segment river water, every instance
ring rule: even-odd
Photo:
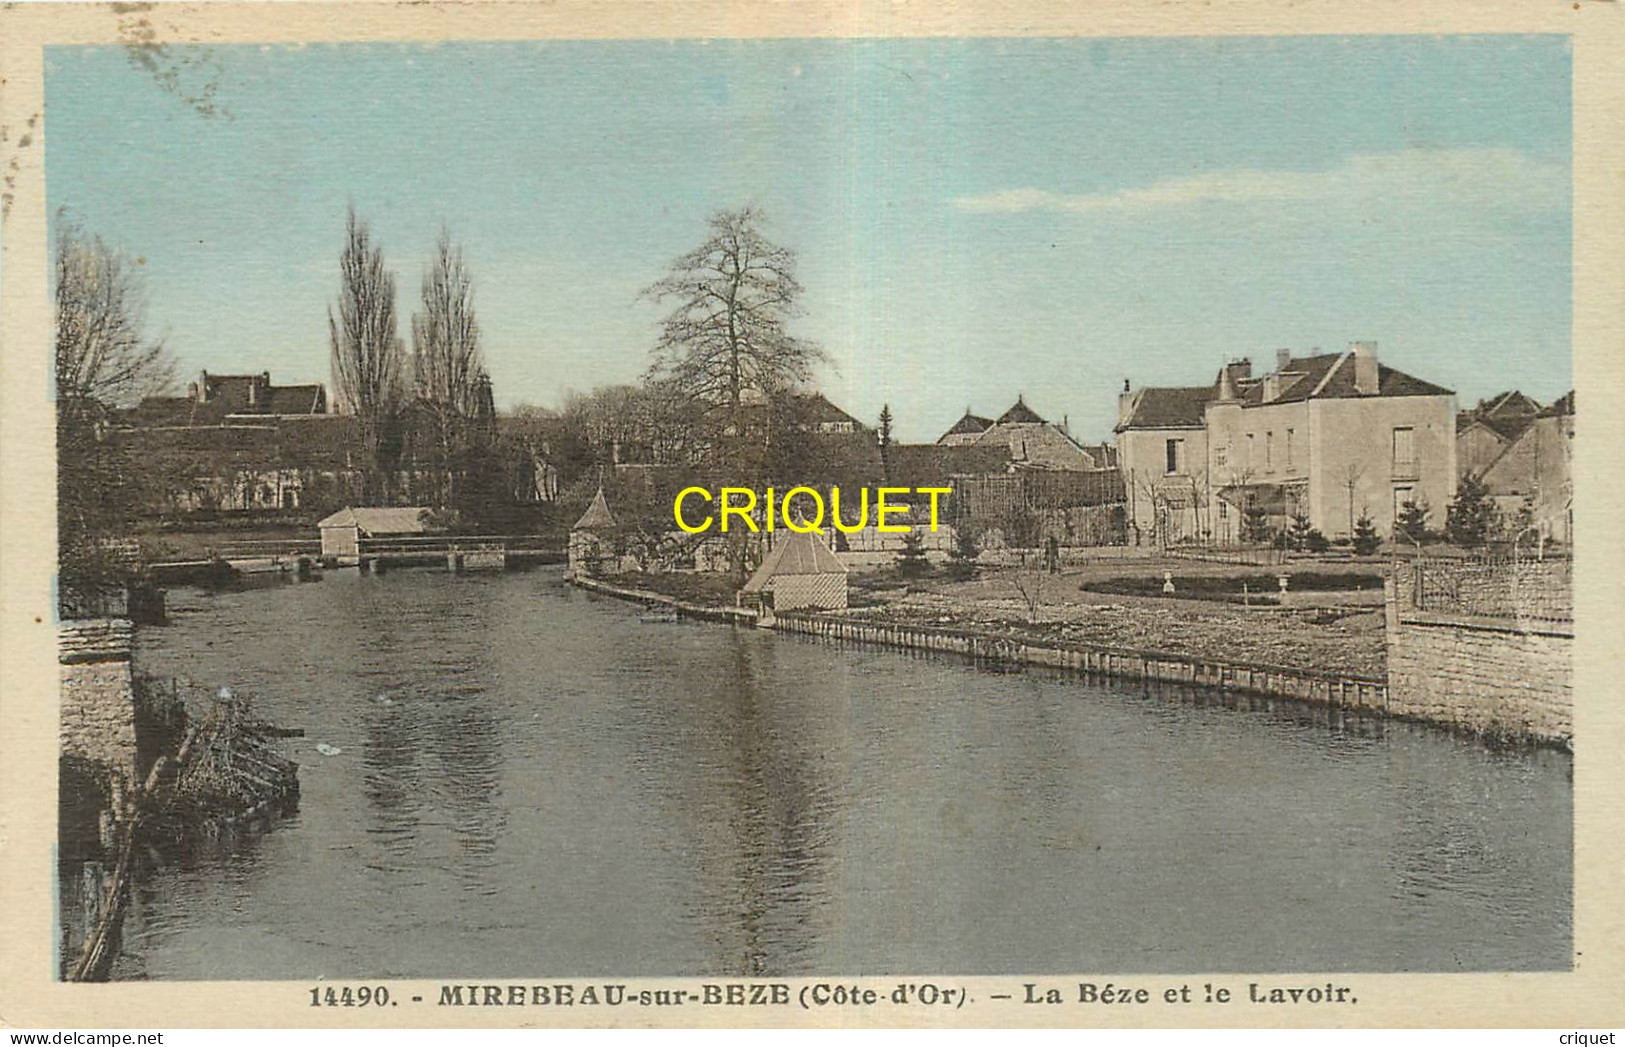
[[[317,583],[227,594],[171,592],[172,625],[141,633],[139,667],[248,693],[266,719],[308,732],[289,747],[301,764],[302,807],[271,832],[147,875],[137,888],[115,977],[156,979],[772,975],[910,973],[1509,970],[1567,968],[1571,946],[1571,758],[1552,751],[1495,751],[1431,728],[1330,716],[1325,710],[1097,685],[1044,672],[990,673],[954,660],[697,623],[640,623],[638,607],[568,588],[549,570],[479,577],[431,571],[331,572]]]

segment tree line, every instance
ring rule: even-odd
[[[498,445],[494,400],[475,304],[475,282],[461,247],[443,226],[421,279],[420,302],[403,326],[395,276],[368,222],[351,207],[346,216],[337,296],[327,307],[333,406],[352,418],[358,501],[383,505],[407,499],[454,511],[476,512],[481,502],[513,493],[492,490],[493,455],[516,453],[557,463],[565,481],[600,482],[623,462],[652,463],[755,483],[816,475],[819,468],[840,467],[841,451],[811,445],[804,393],[827,354],[790,331],[802,295],[794,254],[763,235],[764,216],[752,207],[712,214],[702,244],[676,258],[640,296],[665,307],[641,381],[570,398],[560,411],[521,407],[504,419],[505,439]],[[92,588],[115,578],[119,564],[107,552],[110,540],[131,534],[140,469],[106,436],[117,411],[175,391],[177,364],[168,347],[145,331],[145,294],[140,274],[126,253],[64,218],[56,241],[56,391],[59,462],[59,518],[63,569]],[[860,447],[845,471],[869,480],[871,467]]]

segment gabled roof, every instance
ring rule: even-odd
[[[982,433],[994,424],[992,420],[976,415],[968,409],[965,413],[943,436],[956,435],[974,435]]]
[[[1510,390],[1502,393],[1481,403],[1472,413],[1480,417],[1507,417],[1532,416],[1541,411],[1541,404],[1517,390]]]
[[[850,424],[855,428],[862,428],[862,423],[827,399],[822,393],[815,392],[806,394],[794,394],[795,409],[800,423],[815,425],[819,424],[846,423]]]
[[[591,502],[581,518],[577,521],[572,530],[607,530],[616,527],[616,522],[607,504],[602,486],[600,486]]]
[[[1355,372],[1352,353],[1345,352],[1290,359],[1285,367],[1278,369],[1279,391],[1274,400],[1263,400],[1265,379],[1256,380],[1242,395],[1243,406],[1306,401],[1310,399],[1349,398],[1361,396],[1355,387]],[[1383,365],[1379,364],[1377,395],[1387,397],[1410,396],[1453,396],[1453,391]]]
[[[364,535],[374,535],[422,534],[426,531],[430,510],[425,507],[347,507],[317,522],[320,528],[357,526]]]
[[[1002,445],[1008,447],[1012,461],[1020,465],[1049,469],[1072,470],[1095,468],[1100,464],[1058,427],[1047,423],[1006,423],[998,425],[976,438],[975,446]]]
[[[847,570],[818,533],[793,533],[778,542],[743,588],[744,592],[757,592],[767,588],[774,577],[784,575],[846,574]]]
[[[1117,431],[1132,429],[1198,428],[1205,426],[1205,407],[1215,396],[1214,385],[1196,387],[1148,387],[1140,389],[1134,396],[1129,417],[1116,427]]]
[[[1025,404],[1023,397],[1018,395],[1018,400],[997,420],[997,424],[1044,424],[1045,420]]]
[[[1458,419],[1457,433],[1461,435],[1476,426],[1481,426],[1505,442],[1515,441],[1534,420],[1535,415],[1515,415],[1511,416],[1473,415],[1469,414]]]

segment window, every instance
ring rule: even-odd
[[[1288,469],[1291,469],[1294,463],[1294,429],[1288,428],[1285,432],[1285,464]]]
[[[1415,464],[1414,429],[1410,427],[1395,427],[1392,432],[1393,465],[1398,466],[1410,466]]]
[[[1265,435],[1264,450],[1264,467],[1267,472],[1273,469],[1273,442],[1274,436],[1273,431],[1267,431]]]
[[[1395,487],[1393,494],[1393,518],[1396,523],[1402,518],[1405,505],[1414,501],[1414,492],[1412,487]]]
[[[1166,473],[1173,474],[1181,471],[1183,455],[1183,439],[1167,439],[1166,444]]]
[[[1221,445],[1215,448],[1215,465],[1223,467],[1228,464],[1228,445]]]
[[[1256,460],[1255,446],[1255,434],[1249,432],[1246,436],[1246,458],[1243,464],[1246,469],[1251,470]]]

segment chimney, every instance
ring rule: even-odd
[[[1276,369],[1277,373],[1285,371],[1289,366],[1292,354],[1290,349],[1283,348],[1276,351]]]
[[[1130,391],[1129,379],[1125,378],[1122,392],[1119,396],[1118,413],[1118,427],[1126,426],[1132,416],[1136,395]]]
[[[1355,389],[1358,395],[1376,395],[1379,391],[1380,380],[1377,353],[1377,343],[1373,341],[1356,341],[1350,343],[1350,349],[1353,356]]]
[[[1274,402],[1280,396],[1280,379],[1276,372],[1265,376],[1262,383],[1261,397],[1263,402],[1267,403]]]
[[[1216,402],[1233,402],[1239,399],[1233,375],[1232,365],[1226,365],[1220,370]]]

